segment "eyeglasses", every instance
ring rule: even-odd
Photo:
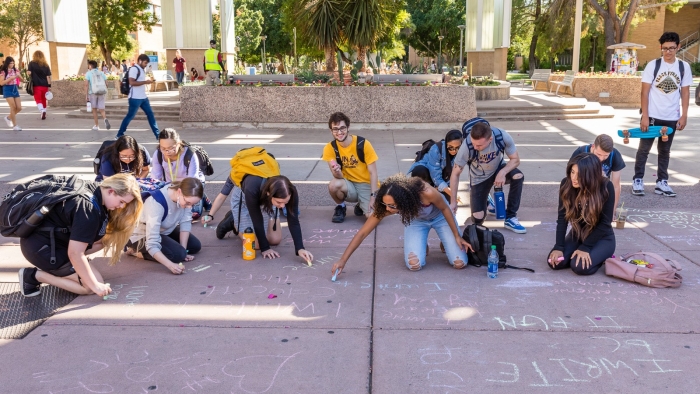
[[[135,156],[119,156],[119,159],[122,161],[128,161],[135,160]]]
[[[451,146],[447,146],[447,150],[450,151],[458,151],[461,145],[459,146],[455,146],[457,147]]]
[[[177,145],[167,148],[161,146],[160,149],[162,151],[167,153],[168,152],[176,152],[178,149],[178,145]]]
[[[331,128],[332,132],[335,133],[342,133],[347,131],[347,127],[345,126],[341,126],[343,127],[335,128]]]
[[[387,204],[383,202],[379,202],[383,205],[391,209],[393,209],[398,210],[399,208],[395,205]]]
[[[183,195],[182,198],[185,204],[180,204],[179,202],[180,196],[178,196],[178,204],[186,208],[190,208],[196,205],[199,201],[193,203],[186,200],[186,199]],[[181,195],[181,190],[180,193]]]
[[[676,47],[661,47],[662,52],[663,51],[670,52],[676,51],[675,50],[678,48]]]

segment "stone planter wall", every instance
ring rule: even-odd
[[[599,102],[603,104],[619,105],[623,107],[634,107],[641,106],[641,77],[623,77],[619,78],[603,77],[586,77],[582,78],[575,78],[573,84],[574,96],[586,98],[589,101]],[[549,81],[562,81],[564,77],[563,75],[551,75]],[[538,83],[537,88],[538,91],[550,91],[546,87],[544,83]],[[559,93],[570,93],[569,88],[561,87]],[[552,91],[556,91],[556,85],[549,84],[553,87]]]
[[[505,100],[510,98],[510,88],[511,84],[508,82],[500,81],[500,86],[474,86],[475,90],[475,96],[477,101],[498,100]]]
[[[355,123],[432,123],[461,122],[476,116],[475,87],[452,85],[439,86],[333,86],[312,87],[292,86],[239,87],[223,86],[214,87],[204,86],[184,86],[180,88],[181,122],[225,123],[240,122],[263,123],[327,123],[329,114],[341,110]]]
[[[52,86],[51,90],[53,94],[53,99],[47,103],[52,107],[80,107],[84,106],[86,102],[85,87],[86,81],[57,80],[52,82]],[[109,95],[116,93],[118,96],[119,81],[109,80],[106,83],[108,90],[107,99],[117,98]]]

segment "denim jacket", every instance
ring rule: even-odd
[[[429,150],[420,161],[414,163],[411,167],[408,172],[411,172],[416,166],[421,165],[425,166],[429,171],[434,184],[437,186],[438,191],[442,192],[445,188],[449,186],[449,180],[444,180],[442,176],[442,171],[447,165],[446,145],[445,141],[438,141]]]

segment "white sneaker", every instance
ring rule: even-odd
[[[676,194],[671,188],[668,184],[666,180],[660,180],[662,181],[657,181],[655,191],[656,194],[662,195],[670,197],[674,197],[677,195]]]
[[[4,119],[5,120],[7,125],[8,125],[8,127],[12,128],[13,126],[12,122],[9,118],[9,117],[6,116]]]
[[[20,126],[16,126],[12,129],[15,131],[22,131],[22,128]]]
[[[99,127],[97,126],[93,126],[92,129],[92,131],[99,131]]]
[[[635,178],[633,183],[632,190],[632,194],[638,196],[643,196],[645,195],[644,188],[644,184],[643,179],[637,178]]]

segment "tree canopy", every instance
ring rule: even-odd
[[[15,59],[17,67],[20,68],[20,63],[26,61],[28,55],[27,50],[29,46],[35,44],[43,39],[43,32],[41,6],[39,0],[5,0],[0,3],[0,35],[8,40],[12,45],[17,47],[19,54],[19,58]]]

